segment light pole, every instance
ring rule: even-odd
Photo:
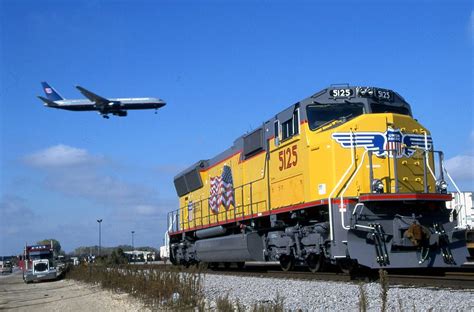
[[[100,257],[101,253],[101,224],[103,220],[102,219],[98,219],[97,221],[99,225],[99,247],[98,254]]]
[[[134,263],[135,261],[134,246],[134,235],[135,231],[131,231],[132,237],[132,259]]]
[[[134,250],[134,235],[135,231],[131,231],[132,237],[132,250]]]

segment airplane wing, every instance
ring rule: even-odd
[[[107,105],[111,102],[109,100],[94,93],[80,86],[76,86],[77,89],[86,97],[93,102],[95,102],[96,106],[102,106],[102,107]]]

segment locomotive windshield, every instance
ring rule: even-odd
[[[372,103],[371,105],[371,109],[372,113],[392,113],[406,115],[411,115],[409,110],[408,108],[403,106],[399,107],[400,106],[387,105],[379,103]]]
[[[332,104],[326,105],[325,104],[311,105],[307,106],[307,116],[310,129],[314,130],[328,124],[333,121],[338,120],[342,122],[345,122],[364,113],[364,104],[360,103],[345,103],[336,105]]]

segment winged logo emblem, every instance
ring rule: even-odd
[[[427,135],[426,141],[427,141],[425,145],[425,136],[422,134],[403,134],[400,129],[396,129],[388,128],[386,132],[347,132],[333,133],[332,138],[344,148],[361,147],[365,148],[368,151],[372,151],[376,156],[381,157],[388,156],[393,158],[410,157],[414,154],[417,148],[419,148],[431,150],[433,145],[432,139],[430,135]]]

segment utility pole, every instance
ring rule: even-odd
[[[101,254],[101,224],[103,220],[102,219],[98,219],[97,221],[99,225],[99,240],[98,255],[99,257]]]

